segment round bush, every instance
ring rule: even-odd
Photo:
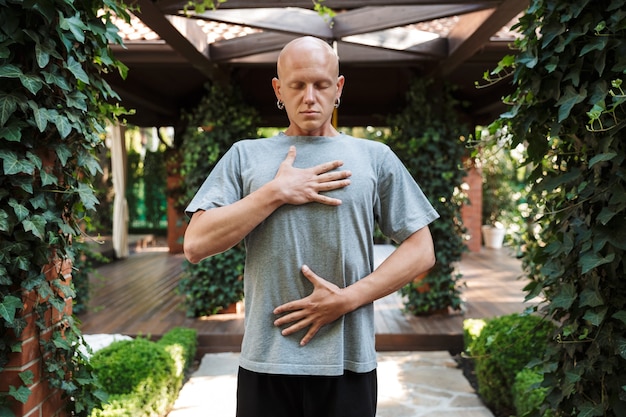
[[[148,386],[158,387],[168,384],[168,380],[175,372],[175,365],[173,360],[163,347],[146,339],[139,338],[133,340],[117,341],[95,353],[90,360],[98,379],[106,392],[111,395],[131,393],[140,387],[144,389]]]
[[[516,376],[512,390],[513,400],[517,417],[528,417],[538,412],[541,405],[544,401],[547,389],[539,386],[544,379],[541,373],[533,369],[525,368],[520,371]],[[542,415],[545,417],[554,417],[553,410],[546,410]]]
[[[531,360],[542,357],[546,349],[549,336],[554,329],[553,324],[537,316],[529,315],[511,314],[489,320],[472,345],[471,352],[475,359],[475,370],[481,398],[493,409],[503,412],[511,412],[513,405],[512,387],[516,376]]]

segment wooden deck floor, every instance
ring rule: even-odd
[[[156,338],[175,326],[183,326],[198,329],[198,356],[209,352],[238,351],[243,334],[243,314],[223,314],[202,318],[187,318],[182,307],[182,297],[175,292],[183,260],[183,255],[171,255],[163,248],[148,248],[132,254],[129,258],[101,266],[92,278],[92,293],[88,311],[79,315],[83,334],[118,333],[133,336],[142,335]],[[403,313],[400,295],[394,294],[377,301],[375,305],[376,344],[378,351],[447,350],[454,354],[463,349],[462,323],[465,318],[487,318],[522,311],[528,306],[524,304],[523,280],[518,279],[521,274],[520,261],[508,255],[506,249],[484,249],[478,253],[466,253],[458,266],[466,286],[463,290],[464,312],[426,317],[416,317]]]

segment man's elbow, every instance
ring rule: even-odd
[[[429,252],[426,258],[426,265],[428,270],[435,266],[436,261],[436,257],[435,252],[433,247]]]
[[[198,247],[192,243],[184,239],[183,246],[183,251],[186,258],[190,263],[196,264],[200,262],[204,258],[201,254]]]

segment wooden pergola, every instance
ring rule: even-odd
[[[116,74],[110,74],[108,80],[121,99],[124,107],[136,111],[127,121],[137,126],[150,127],[172,126],[181,127],[181,110],[192,108],[203,95],[208,80],[238,84],[246,102],[257,109],[263,126],[279,127],[287,125],[285,113],[276,108],[271,80],[276,74],[275,64],[279,53],[286,43],[297,37],[311,35],[325,40],[335,48],[340,58],[340,71],[346,78],[337,124],[341,127],[360,126],[384,126],[388,116],[401,110],[409,83],[415,77],[427,77],[456,85],[456,98],[467,104],[463,110],[466,121],[476,124],[489,123],[505,110],[502,99],[511,89],[511,83],[500,82],[486,88],[476,88],[485,73],[495,68],[502,57],[513,52],[514,33],[510,29],[530,1],[525,0],[325,0],[322,4],[335,12],[333,18],[315,12],[312,0],[227,0],[216,9],[197,14],[183,11],[188,0],[134,0],[133,20],[130,25],[119,21],[125,46],[113,46],[114,53],[130,69],[124,81]],[[470,196],[475,214],[462,215],[472,238],[468,244],[471,250],[480,249],[480,174],[467,177],[479,194]],[[118,256],[127,257],[126,233],[128,217],[125,201],[121,200],[114,214],[114,245]],[[169,219],[170,252],[182,251],[177,237],[180,232]],[[117,132],[118,146],[123,146],[121,133]],[[116,195],[124,195],[122,182]]]
[[[485,72],[491,70],[504,55],[512,52],[513,34],[508,30],[528,4],[528,0],[327,0],[321,3],[337,13],[330,21],[314,11],[312,0],[228,0],[216,9],[200,14],[186,14],[183,10],[187,0],[135,0],[137,20],[125,30],[138,32],[140,25],[151,32],[151,37],[135,33],[126,37],[125,47],[114,47],[115,55],[130,68],[126,81],[112,74],[109,80],[121,97],[124,107],[137,110],[129,122],[141,126],[177,125],[181,108],[193,106],[203,92],[203,86],[208,79],[221,79],[240,85],[246,101],[260,112],[263,126],[282,126],[286,124],[284,113],[277,110],[271,84],[278,52],[289,40],[304,35],[312,35],[326,40],[336,47],[346,82],[339,115],[339,126],[381,125],[387,116],[402,106],[410,77],[431,77],[458,85],[458,98],[468,103],[467,116],[474,123],[487,123],[503,111],[502,97],[508,93],[511,84],[503,82],[487,88],[475,87]],[[216,27],[222,32],[216,37]]]

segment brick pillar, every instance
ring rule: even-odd
[[[182,179],[179,174],[169,174],[167,180],[167,188],[168,192],[167,201],[167,239],[169,251],[172,254],[183,253],[183,246],[182,242],[187,225],[187,220],[186,215],[176,208],[176,191],[180,188]]]
[[[469,167],[464,181],[468,187],[467,191],[469,199],[469,204],[464,205],[461,210],[462,220],[470,239],[466,241],[467,248],[473,252],[479,252],[481,249],[481,236],[482,214],[482,171],[472,163]]]
[[[27,326],[16,340],[22,342],[21,351],[9,354],[7,365],[0,374],[0,392],[9,392],[9,386],[19,387],[23,384],[19,376],[22,372],[31,371],[33,375],[33,381],[26,386],[31,392],[26,402],[23,404],[12,397],[8,397],[11,411],[18,417],[68,417],[65,401],[60,390],[50,387],[43,374],[43,367],[42,350],[40,344],[41,338],[51,338],[54,327],[60,325],[64,314],[72,315],[72,299],[64,294],[60,294],[65,297],[65,308],[63,314],[50,305],[45,315],[46,329],[39,332],[36,323],[37,317],[33,309],[37,302],[41,302],[34,291],[22,293],[23,308],[19,314],[26,320]],[[49,264],[45,271],[45,275],[48,281],[52,281],[62,274],[65,280],[64,285],[69,286],[71,281],[71,271],[72,265],[70,261],[57,259]]]

